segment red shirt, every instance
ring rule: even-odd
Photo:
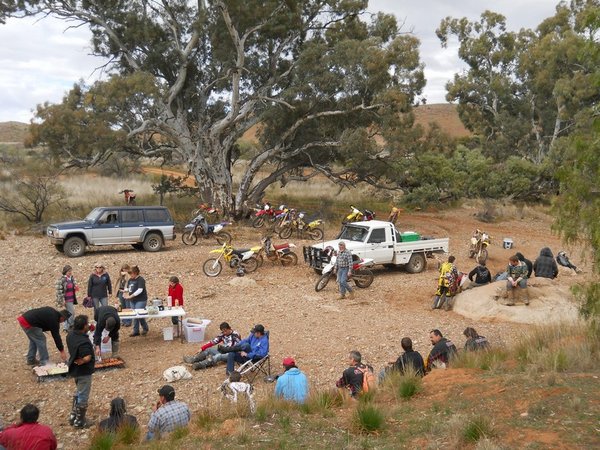
[[[57,441],[51,428],[45,425],[37,423],[23,423],[10,426],[0,433],[0,445],[4,446],[7,450],[57,450]]]
[[[182,284],[178,283],[173,286],[169,285],[168,291],[168,295],[172,297],[172,302],[170,306],[175,306],[175,300],[179,300],[179,306],[183,306],[183,289]]]

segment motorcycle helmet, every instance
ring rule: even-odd
[[[268,203],[267,202],[264,206],[264,210],[267,211],[271,208],[270,204]]]
[[[327,246],[324,250],[324,254],[331,259],[332,255],[333,257],[335,253],[335,249],[331,246]]]
[[[236,272],[236,275],[239,277],[243,277],[245,275],[245,271],[243,267],[244,266],[238,265]]]
[[[299,220],[300,219],[303,219],[305,215],[305,213],[304,212],[300,212],[298,215]]]
[[[281,204],[278,209],[281,210],[283,210],[287,209],[287,205],[283,204]]]

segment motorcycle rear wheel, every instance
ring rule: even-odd
[[[182,242],[186,245],[194,245],[196,244],[198,239],[196,234],[193,229],[189,231],[182,234]]]
[[[225,243],[230,244],[232,240],[232,236],[227,232],[222,231],[215,234],[215,237],[218,243],[218,244],[222,245]]]
[[[209,258],[204,262],[203,267],[203,271],[207,276],[212,277],[216,277],[221,273],[222,269],[222,265],[220,261],[216,258]]]
[[[294,252],[290,252],[281,256],[280,259],[282,266],[286,267],[288,266],[297,265],[298,258],[296,254]]]
[[[287,239],[291,237],[292,231],[291,227],[288,226],[280,230],[278,234],[281,239]]]
[[[263,216],[257,216],[259,217],[255,217],[252,222],[252,227],[255,228],[261,228],[264,224],[265,221]]]
[[[239,265],[243,267],[244,271],[247,273],[251,273],[257,270],[257,269],[259,265],[258,260],[253,256],[252,256],[247,259],[240,262]]]
[[[479,253],[478,256],[478,262],[484,262],[487,260],[488,256],[488,252],[486,248],[482,248]]]
[[[322,275],[317,282],[315,286],[316,293],[317,292],[319,292],[324,289],[327,285],[332,275],[330,271],[327,273]]]
[[[373,272],[369,269],[359,269],[353,273],[352,277],[356,286],[360,288],[366,288],[370,286],[374,280],[374,276]]]
[[[322,229],[320,228],[314,228],[306,231],[306,232],[310,238],[310,239],[318,241],[323,239],[324,233]]]

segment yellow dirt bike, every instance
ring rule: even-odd
[[[300,212],[295,219],[290,220],[283,223],[278,234],[281,239],[289,239],[295,230],[298,238],[303,238],[305,234],[312,240],[322,240],[324,235],[323,230],[320,226],[324,223],[322,219],[317,219],[307,223],[304,220],[305,214],[304,212]]]
[[[491,243],[491,236],[485,232],[479,229],[476,229],[473,234],[471,238],[469,249],[469,257],[475,259],[480,262],[485,262],[488,257],[488,252],[487,248]]]
[[[363,211],[350,204],[351,213],[346,216],[342,222],[344,224],[353,222],[366,221],[375,220],[375,214],[373,211],[366,209]]]
[[[255,256],[255,251],[251,249],[234,249],[231,245],[224,243],[221,248],[209,251],[212,254],[217,254],[218,256],[206,260],[203,265],[203,272],[210,277],[217,277],[221,272],[223,267],[222,260],[232,269],[241,269],[241,275],[255,271],[260,264]]]

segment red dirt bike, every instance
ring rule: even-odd
[[[278,215],[282,214],[286,208],[285,205],[281,205],[276,211],[271,207],[270,203],[265,203],[261,210],[257,211],[253,220],[252,221],[252,228],[261,228],[266,222],[270,223],[274,223]]]
[[[125,202],[126,205],[130,205],[132,206],[136,204],[136,195],[134,191],[129,189],[125,189],[121,191],[120,190],[119,194],[124,194]]]
[[[284,267],[293,265],[297,265],[298,257],[291,249],[296,248],[296,245],[292,243],[287,243],[276,245],[273,244],[269,235],[261,240],[263,245],[258,250],[258,247],[251,247],[259,252],[255,255],[259,263],[259,267],[263,265],[264,258],[272,262],[280,262]]]
[[[352,279],[357,287],[362,288],[366,288],[370,286],[375,278],[372,270],[368,268],[373,266],[373,258],[360,258],[356,255],[352,255],[353,259]],[[335,266],[337,254],[331,246],[325,249],[325,254],[329,255],[330,261],[323,269],[322,274],[316,284],[315,289],[318,292],[324,289],[327,285],[331,278],[335,278],[336,275]]]

